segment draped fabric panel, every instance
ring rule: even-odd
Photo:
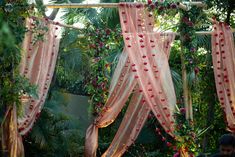
[[[115,156],[121,156],[125,151],[134,141],[136,139],[144,124],[150,111],[154,113],[160,123],[166,131],[168,133],[173,136],[174,125],[173,112],[176,101],[172,80],[168,63],[169,54],[171,45],[175,37],[175,35],[171,33],[153,32],[154,19],[148,11],[144,9],[144,4],[140,3],[120,3],[119,12],[125,46],[111,81],[109,97],[102,112],[96,119],[94,123],[87,129],[85,148],[85,157],[95,157],[98,144],[98,128],[106,127],[113,122],[127,101],[134,89],[134,91],[124,118],[108,150],[102,155],[104,157]]]
[[[96,118],[94,122],[87,130],[86,134],[85,151],[85,157],[95,157],[96,155],[96,150],[98,146],[98,128],[102,128],[107,126],[111,124],[116,118],[127,101],[134,88],[136,84],[136,80],[134,79],[133,74],[129,72],[131,68],[129,59],[124,49],[119,59],[119,61],[114,73],[111,83],[110,88],[109,96],[104,108],[97,118]]]
[[[144,16],[141,18],[147,20],[140,25],[139,27],[139,23],[134,25],[135,29],[142,33],[137,35],[139,36],[137,38],[133,37],[136,35],[133,29],[129,29],[134,32],[132,33],[124,32],[124,40],[126,39],[128,41],[133,39],[131,44],[126,41],[126,45],[131,46],[131,50],[126,52],[130,53],[129,54],[131,63],[132,63],[132,68],[136,68],[131,72],[135,74],[137,80],[144,81],[147,80],[147,84],[152,81],[147,79],[151,77],[147,74],[148,70],[144,69],[140,75],[143,76],[143,80],[137,75],[138,69],[145,68],[147,64],[154,63],[160,67],[158,72],[161,73],[163,68],[169,65],[167,61],[169,57],[170,45],[174,39],[175,35],[171,34],[158,33],[154,32],[148,20],[149,14],[142,14],[146,13],[143,6],[136,4],[138,5],[127,5],[126,9],[119,8],[120,17],[124,17],[122,15],[131,16],[130,23],[132,24],[128,24],[126,18],[122,24],[122,30],[127,30],[126,26],[129,27],[136,22],[135,20],[141,22],[136,15],[141,14]],[[122,156],[128,147],[135,141],[143,126],[146,120],[151,109],[146,98],[147,97],[143,91],[144,87],[140,88],[136,85],[136,89],[125,115],[119,128],[110,146],[106,152],[101,156],[105,157],[108,156],[117,157]],[[165,89],[166,97],[170,100],[175,100],[174,90],[170,81],[169,80],[169,73],[167,77],[165,73],[160,75],[161,83]],[[149,49],[146,50],[146,57],[136,55],[140,54],[144,51],[145,46],[137,44],[138,42],[145,43],[147,47],[153,46],[154,49],[160,51],[156,53],[149,51]],[[140,64],[138,65],[139,61],[137,60],[140,58],[148,59],[147,56],[151,56],[149,60],[145,60]],[[151,57],[154,57],[157,56],[157,60],[151,61]],[[175,102],[167,103],[172,105],[172,110],[173,110]],[[138,27],[150,28],[147,30],[139,29]],[[150,39],[150,42],[146,41],[146,37]],[[169,68],[164,71],[164,72],[169,72]],[[132,9],[137,6],[138,9]],[[131,57],[133,57],[133,62],[131,61]],[[153,23],[153,19],[149,20]],[[160,56],[164,56],[163,60]],[[138,82],[140,86],[142,82]],[[148,92],[153,90],[148,89]],[[151,43],[157,45],[151,45]],[[139,50],[138,47],[142,47]],[[158,42],[153,42],[156,40]],[[128,51],[128,46],[126,48]],[[160,114],[158,114],[158,119]],[[149,25],[150,27],[145,26]],[[144,33],[145,31],[148,33]],[[156,88],[160,89],[159,87]]]
[[[17,114],[16,107],[14,104],[13,106],[9,106],[5,116],[1,127],[2,131],[2,147],[4,156],[15,157],[23,157],[24,155],[24,149],[21,136],[18,132],[17,121]]]
[[[121,3],[119,9],[120,20],[122,28],[124,40],[129,58],[132,65],[132,74],[133,72],[140,88],[139,90],[143,93],[144,98],[142,101],[146,102],[149,106],[166,132],[173,136],[174,125],[173,113],[174,107],[176,103],[176,98],[173,85],[169,67],[168,62],[169,50],[171,43],[174,39],[175,35],[153,31],[154,21],[152,14],[148,12],[145,8],[144,4],[132,3]]]
[[[217,21],[215,25],[214,23],[214,30],[212,36],[212,51],[213,65],[217,94],[222,108],[223,108],[227,122],[228,130],[235,132],[235,78],[235,57],[234,38],[232,33],[231,28],[223,23],[218,23]]]
[[[58,53],[59,45],[59,40],[57,37],[58,31],[58,27],[52,24],[45,20],[39,20],[39,25],[35,26],[33,18],[26,20],[26,26],[29,31],[25,35],[23,43],[23,49],[21,62],[20,67],[20,74],[28,78],[30,82],[38,87],[38,99],[31,98],[28,102],[24,103],[24,107],[23,116],[18,118],[18,125],[19,131],[21,135],[25,135],[32,127],[36,119],[39,115],[44,104],[51,81],[53,75]],[[40,35],[42,36],[42,40],[35,41]],[[48,29],[46,32],[44,28]]]
[[[124,117],[120,126],[110,146],[106,152],[101,156],[105,157],[108,156],[117,157],[122,155],[126,150],[130,146],[131,146],[138,136],[150,112],[150,108],[149,107],[146,103],[142,103],[143,94],[136,90],[132,98]]]

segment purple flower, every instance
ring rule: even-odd
[[[174,3],[172,3],[171,6],[172,9],[176,9],[177,7],[178,6]]]
[[[101,49],[104,45],[104,43],[102,42],[101,43],[100,41],[99,46]]]
[[[154,3],[156,7],[158,6],[158,2],[156,2]]]
[[[195,46],[194,48],[193,46],[190,50],[191,52],[195,52],[196,50]]]
[[[181,114],[185,114],[186,113],[186,109],[184,108],[180,108],[180,112]]]
[[[92,82],[92,85],[95,87],[97,87],[97,80],[95,78]]]
[[[192,64],[193,62],[193,60],[191,59],[189,59],[189,63]]]

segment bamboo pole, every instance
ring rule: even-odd
[[[192,93],[190,87],[188,91],[190,92],[188,92],[189,94],[188,93],[189,97],[188,99],[189,113],[189,120],[193,121],[193,109],[192,100],[193,102],[192,97]]]
[[[117,8],[119,3],[101,3],[93,4],[77,3],[67,3],[65,4],[48,4],[44,5],[45,7],[50,8],[92,8],[96,7],[109,8]]]
[[[109,8],[117,8],[119,4],[120,3],[101,3],[93,4],[77,3],[68,3],[64,4],[48,4],[44,5],[45,7],[50,8],[92,8],[96,7]],[[205,7],[206,5],[202,2],[185,2],[181,3],[177,3],[178,7],[184,10],[187,10],[187,6],[182,3],[184,3],[188,5],[196,6],[201,7]]]
[[[191,119],[190,118],[189,105],[189,90],[188,85],[187,74],[185,62],[184,51],[185,51],[183,46],[181,44],[181,55],[180,53],[181,61],[181,71],[182,75],[183,91],[183,98],[186,112],[186,116],[185,114],[187,120]]]
[[[74,29],[83,30],[81,28],[71,25],[63,24],[58,22],[52,21],[54,20],[47,19],[40,17],[31,16],[32,19],[46,20],[51,23],[55,25],[62,26],[60,27],[65,27]]]
[[[83,30],[83,28],[78,27],[71,25],[64,24],[48,19],[47,19],[50,23],[63,27],[65,27],[73,29]],[[199,35],[211,35],[212,33],[212,31],[197,31],[196,34]],[[39,17],[31,16],[31,18],[35,19],[46,20],[43,18]],[[235,29],[233,28],[232,27],[232,32],[235,32]],[[180,35],[179,33],[175,33],[178,37]],[[84,37],[83,33],[82,35],[81,33],[80,37]],[[175,32],[171,32],[173,33]]]

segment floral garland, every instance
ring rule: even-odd
[[[177,12],[178,4],[178,3],[173,2],[169,2],[165,1],[161,2],[155,1],[155,2],[151,0],[148,0],[147,7],[149,11],[153,12],[153,13],[158,15],[162,15],[166,13],[169,14]]]
[[[178,113],[177,111],[174,116],[175,116],[176,122],[175,134],[178,138],[176,142],[176,146],[178,151],[179,152],[175,154],[179,154],[183,151],[186,152],[191,156],[193,156],[198,151],[196,141],[196,137],[197,137],[195,133],[194,126],[193,128],[193,124],[191,121],[187,121],[185,118],[185,114],[186,112],[185,108],[181,108]],[[182,150],[183,148],[185,150]],[[174,155],[176,156],[178,155]]]
[[[197,56],[198,56],[197,51],[197,40],[196,35],[197,23],[203,20],[204,19],[203,12],[199,7],[193,6],[187,11],[181,10],[181,17],[180,21],[179,30],[181,38],[180,38],[182,46],[184,50],[185,63],[187,71],[194,71],[194,72],[196,76],[199,72]],[[196,135],[196,130],[194,125],[192,121],[189,121],[185,119],[185,109],[181,108],[179,112],[175,113],[176,122],[176,126],[175,133],[178,138],[179,136],[179,138],[176,142],[177,147],[180,152],[187,152],[191,156],[195,155],[199,149],[199,146],[197,142],[198,135]]]
[[[104,29],[86,29],[88,30],[85,34],[89,35],[88,36],[89,46],[89,54],[92,59],[90,77],[89,75],[90,80],[87,81],[86,86],[87,91],[90,96],[91,96],[90,101],[94,108],[93,109],[93,114],[97,114],[100,112],[108,98],[108,91],[111,72],[112,62],[107,56],[109,56],[112,51],[112,49],[117,49],[118,46],[122,43],[120,29],[116,29],[112,30],[108,28]]]
[[[152,0],[148,0],[147,4],[149,8],[150,9],[154,10],[152,9],[158,9],[156,10],[162,11],[166,9],[176,9],[178,7],[178,3],[172,2],[166,2],[168,1],[161,2],[155,1],[154,3]]]
[[[186,67],[188,71],[193,71],[194,69],[195,74],[198,74],[199,72],[198,62],[197,55],[197,46],[196,29],[198,21],[201,21],[203,20],[205,16],[204,17],[203,11],[199,8],[195,6],[192,6],[190,10],[187,11],[181,10],[181,17],[180,21],[179,30],[178,30],[180,33],[182,45],[185,49],[184,54]]]

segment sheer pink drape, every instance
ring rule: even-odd
[[[229,26],[225,25],[224,23],[220,23],[216,22],[217,23],[213,25],[214,29],[212,36],[212,48],[213,66],[216,85],[217,93],[220,103],[224,111],[227,123],[228,129],[233,132],[235,132],[235,78],[235,55],[234,40],[232,32]]]
[[[18,118],[18,126],[20,134],[23,135],[27,133],[32,127],[34,123],[36,118],[38,117],[40,113],[47,95],[47,94],[51,81],[53,75],[57,57],[59,45],[59,40],[57,36],[58,32],[58,27],[54,25],[49,23],[46,21],[40,20],[40,26],[48,29],[47,31],[39,30],[39,28],[35,28],[33,23],[33,19],[27,19],[26,23],[26,27],[30,30],[25,34],[25,38],[23,44],[23,49],[21,62],[20,67],[20,71],[21,75],[27,77],[32,84],[37,85],[38,89],[38,99],[30,99],[29,102],[25,103],[24,106],[23,116]],[[35,41],[35,40],[39,33],[43,34],[42,40]]]
[[[134,91],[131,100],[124,118],[117,133],[116,134],[113,141],[107,151],[102,156],[121,156],[130,145],[134,142],[143,126],[150,111],[154,113],[156,117],[168,134],[173,135],[174,126],[173,112],[176,101],[176,99],[168,62],[169,53],[171,45],[174,39],[174,34],[157,32],[153,31],[154,20],[151,14],[144,8],[144,4],[140,3],[121,3],[119,7],[119,12],[125,46],[124,50],[120,58],[111,82],[109,97],[104,109],[91,126],[87,129],[85,148],[85,157],[92,157],[96,156],[96,150],[98,146],[98,128],[106,127],[113,122],[127,101],[130,95]]]

